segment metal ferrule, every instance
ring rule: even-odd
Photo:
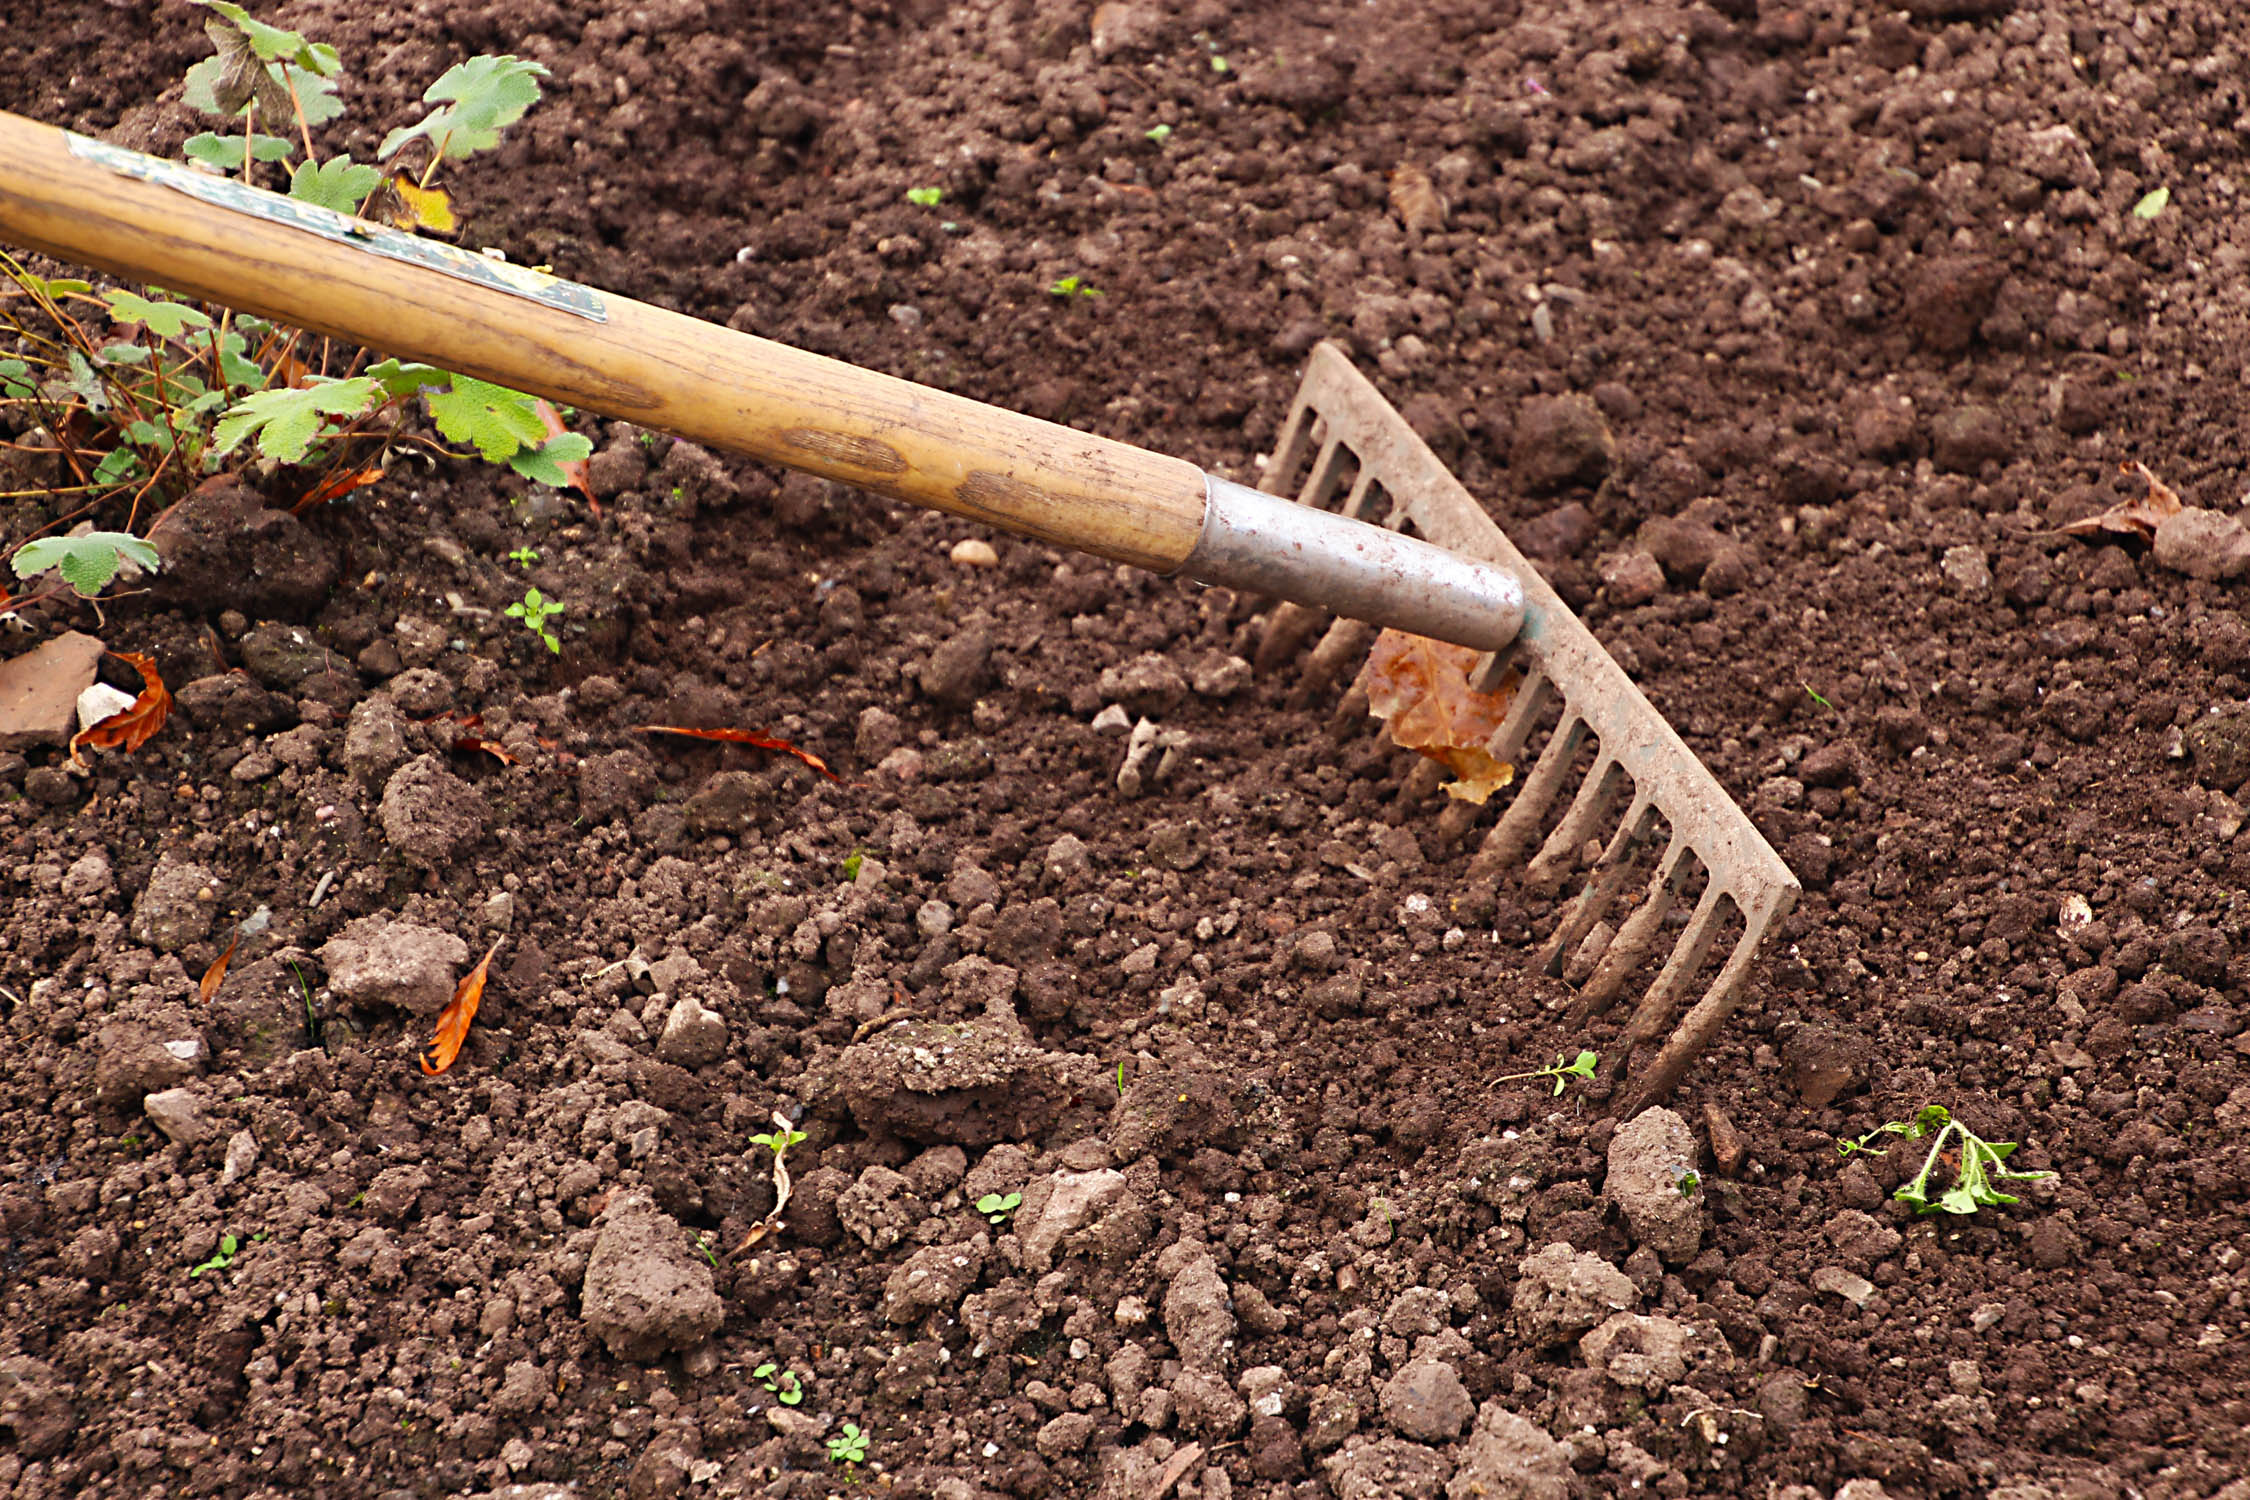
[[[1516,577],[1499,568],[1378,526],[1301,504],[1207,474],[1207,505],[1195,549],[1172,575],[1280,598],[1363,621],[1482,650],[1497,650],[1515,639],[1524,618],[1524,594]]]

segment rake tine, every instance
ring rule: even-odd
[[[1569,1024],[1577,1027],[1606,1012],[1620,993],[1625,981],[1647,956],[1687,877],[1686,840],[1676,828],[1653,873],[1643,900],[1618,930],[1570,1013]]]
[[[1544,947],[1538,964],[1549,975],[1560,975],[1569,955],[1601,919],[1632,873],[1635,855],[1653,830],[1656,813],[1644,796],[1637,796],[1583,889]]]
[[[1370,705],[1367,693],[1355,680],[1346,691],[1328,725],[1327,734],[1332,741],[1339,743],[1368,728]]]
[[[1315,428],[1321,424],[1319,413],[1301,394],[1294,402],[1264,471],[1265,475],[1278,481],[1295,470],[1302,461],[1315,436]]]
[[[1564,880],[1566,864],[1575,858],[1601,820],[1624,776],[1616,761],[1600,760],[1579,788],[1567,810],[1523,873],[1522,879],[1527,888],[1542,895],[1552,894]]]
[[[1407,807],[1417,806],[1437,792],[1446,769],[1441,762],[1422,756],[1409,772],[1398,795],[1399,805]]]
[[[1313,634],[1330,618],[1328,613],[1291,602],[1281,602],[1271,613],[1253,660],[1253,668],[1257,675],[1264,676],[1297,657]]]
[[[1470,879],[1492,880],[1519,860],[1567,772],[1586,731],[1585,723],[1566,706],[1565,718],[1547,742],[1516,797],[1488,835],[1471,863]]]
[[[1351,455],[1332,433],[1322,445],[1296,498],[1301,503],[1324,509],[1335,491],[1344,459]]]
[[[1667,1098],[1689,1065],[1700,1055],[1738,1005],[1742,986],[1770,922],[1771,918],[1748,924],[1719,975],[1667,1041],[1649,1068],[1630,1084],[1629,1097],[1620,1118],[1626,1118]]]
[[[1714,879],[1706,888],[1688,926],[1633,1015],[1621,1040],[1626,1062],[1673,1022],[1686,986],[1703,967],[1719,931],[1719,904],[1728,897],[1722,886]]]
[[[1365,656],[1377,633],[1376,626],[1338,616],[1307,657],[1300,680],[1289,689],[1284,701],[1286,709],[1301,709],[1315,698],[1326,693],[1342,673],[1349,670]]]
[[[1527,664],[1501,725],[1490,744],[1491,753],[1502,762],[1513,763],[1521,751],[1541,711],[1554,692],[1552,680],[1534,664]]]

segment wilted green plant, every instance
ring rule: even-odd
[[[1987,1142],[1973,1133],[1942,1105],[1928,1104],[1909,1121],[1887,1123],[1857,1138],[1838,1138],[1839,1155],[1886,1154],[1871,1143],[1888,1133],[1909,1140],[1931,1139],[1931,1146],[1918,1175],[1895,1191],[1893,1197],[1914,1207],[1917,1213],[1944,1212],[1959,1215],[1973,1215],[1979,1207],[2015,1204],[2021,1200],[1996,1188],[1996,1182],[2051,1180],[2059,1175],[2047,1170],[2017,1171],[2004,1164],[2018,1146],[2012,1142]],[[1933,1200],[1930,1195],[1931,1177],[1941,1163],[1948,1167],[1953,1183]],[[1956,1155],[1947,1155],[1948,1143],[1957,1139],[1960,1145]]]
[[[1568,1081],[1573,1078],[1583,1081],[1592,1080],[1598,1065],[1598,1054],[1591,1050],[1581,1050],[1574,1059],[1566,1060],[1560,1053],[1555,1064],[1532,1071],[1502,1076],[1493,1082],[1501,1082],[1534,1079],[1552,1080],[1552,1095],[1559,1096],[1564,1092]]]

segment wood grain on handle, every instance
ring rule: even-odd
[[[1018,534],[1164,573],[1192,551],[1202,524],[1206,480],[1196,465],[873,372],[603,292],[604,322],[198,198],[76,156],[62,130],[0,112],[0,239],[61,258],[838,481]]]

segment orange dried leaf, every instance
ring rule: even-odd
[[[242,933],[239,926],[228,946],[208,968],[199,985],[199,1001],[208,1002],[220,987],[228,968],[241,940]]]
[[[742,744],[790,755],[828,779],[841,784],[841,780],[822,759],[784,740],[765,735],[756,731],[732,729],[709,729],[661,725],[640,726],[638,733],[669,734],[708,740]]]
[[[159,675],[155,663],[145,656],[127,651],[112,653],[137,669],[144,680],[143,691],[130,706],[75,734],[68,745],[72,764],[84,765],[81,748],[121,748],[129,753],[136,750],[159,730],[169,714],[172,700]]]
[[[490,962],[500,943],[496,941],[475,968],[460,982],[452,999],[438,1018],[436,1031],[430,1050],[420,1061],[424,1073],[435,1077],[445,1072],[457,1059],[481,1002]]]
[[[2059,528],[2064,535],[2087,536],[2107,532],[2139,537],[2144,541],[2152,541],[2160,522],[2184,509],[2180,496],[2137,460],[2126,467],[2137,472],[2149,487],[2145,496],[2121,502],[2095,515],[2082,518]]]
[[[590,459],[558,460],[558,466],[576,489],[586,498],[592,513],[598,520],[603,513],[590,487]],[[544,425],[550,439],[567,434],[568,429],[556,407],[544,399],[535,402],[535,410]]]
[[[1469,681],[1482,653],[1387,628],[1380,634],[1358,679],[1373,715],[1383,720],[1392,742],[1445,764],[1459,779],[1444,788],[1450,796],[1480,804],[1513,779],[1513,767],[1495,758],[1486,747],[1504,718],[1515,689],[1513,678],[1493,692],[1474,692]]]
[[[515,765],[520,763],[518,758],[505,749],[499,742],[487,738],[464,736],[453,740],[452,748],[458,752],[481,751],[491,755],[505,765]]]
[[[381,467],[370,467],[336,474],[312,488],[292,507],[291,514],[300,514],[314,506],[337,499],[361,487],[375,482],[383,477],[385,472]]]

